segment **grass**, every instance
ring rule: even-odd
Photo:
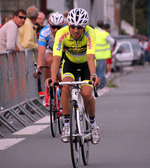
[[[114,84],[112,80],[108,79],[106,81],[106,86],[110,88],[116,88],[119,87],[115,84]]]

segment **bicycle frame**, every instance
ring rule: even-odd
[[[78,131],[79,133],[75,135],[72,136],[80,136],[81,138],[81,144],[83,144],[85,139],[88,138],[90,138],[90,131],[89,133],[85,135],[85,134],[81,120],[82,117],[82,121],[84,116],[85,120],[89,123],[87,124],[90,124],[89,120],[86,114],[82,112],[85,111],[84,103],[81,93],[81,88],[79,83],[81,82],[76,82],[78,83],[77,85],[73,85],[72,90],[72,94],[71,92],[72,98],[71,96],[71,101],[76,101],[77,105],[78,105],[77,110],[77,121]],[[84,81],[84,84],[87,84],[88,82],[85,83]]]
[[[86,114],[83,113],[83,112],[85,109],[83,99],[81,93],[81,88],[80,86],[84,84],[88,84],[91,82],[85,81],[74,81],[70,82],[56,82],[56,85],[70,85],[72,86],[71,95],[71,101],[76,101],[77,107],[78,105],[77,110],[77,117],[78,129],[79,133],[75,135],[72,136],[79,136],[81,137],[81,141],[82,145],[84,143],[84,139],[89,137],[90,135],[90,133],[85,136],[84,135],[83,128],[82,128],[80,119],[81,117],[85,117],[85,119],[88,123],[89,124],[90,124],[89,120]]]

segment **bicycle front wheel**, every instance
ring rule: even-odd
[[[83,114],[82,121],[84,132],[84,138],[85,136],[84,141],[81,145],[81,150],[82,158],[84,165],[87,165],[88,164],[89,156],[89,145],[91,136],[90,133],[90,127],[86,119],[87,117],[88,119],[88,117],[86,110]]]
[[[57,103],[57,111],[58,123],[59,133],[62,134],[62,130],[64,125],[64,117],[62,105],[61,96],[61,91],[59,87],[58,89],[57,87],[57,91],[59,89],[59,92],[57,92],[56,103],[57,101],[56,105]]]
[[[72,101],[71,103],[70,112],[70,145],[71,155],[72,163],[74,168],[78,168],[79,167],[80,153],[80,138],[78,134],[77,116],[77,108],[76,101]]]
[[[59,133],[62,134],[62,130],[64,125],[64,118],[63,114],[59,114],[61,115],[58,117],[58,123]]]
[[[53,98],[50,98],[50,119],[51,133],[53,137],[55,137],[57,132],[57,114],[56,99],[56,91],[55,93],[56,89],[54,89],[53,92]]]

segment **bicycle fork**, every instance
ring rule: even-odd
[[[85,111],[85,109],[83,99],[79,91],[77,90],[79,89],[72,89],[72,91],[73,93],[71,94],[75,96],[71,97],[73,98],[71,99],[76,101],[76,114],[77,124],[78,130],[78,134],[74,135],[77,136],[79,136],[81,139],[81,144],[84,144],[85,141],[91,139],[91,136],[90,131],[88,131],[84,128],[86,128],[86,122],[87,122],[89,126],[89,122],[90,123]],[[84,131],[86,130],[86,132]]]

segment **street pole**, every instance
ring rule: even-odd
[[[135,1],[137,0],[132,0],[132,13],[133,25],[133,29],[134,35],[136,33],[136,29],[135,16]]]
[[[74,0],[70,0],[70,10],[74,8]]]
[[[0,1],[0,26],[2,24],[2,20],[1,13],[1,0]]]
[[[148,37],[150,41],[150,0],[148,0]]]

